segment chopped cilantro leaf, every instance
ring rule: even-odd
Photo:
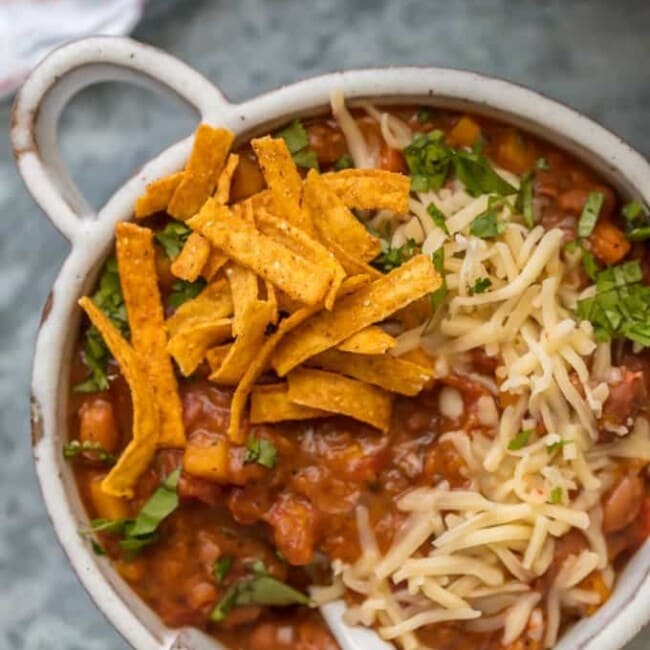
[[[107,554],[106,550],[95,540],[91,538],[91,546],[93,551],[96,556],[106,556]]]
[[[182,222],[172,221],[165,226],[162,230],[155,233],[155,239],[162,247],[166,255],[169,259],[173,259],[179,255],[186,241],[191,233],[191,229]]]
[[[172,291],[168,297],[167,302],[170,307],[177,309],[183,304],[189,300],[197,297],[201,292],[205,286],[205,281],[201,278],[200,278],[193,282],[189,282],[184,280],[179,280],[172,285]]]
[[[563,448],[570,441],[566,440],[560,440],[546,446],[546,449],[549,454],[551,454]]]
[[[444,144],[444,133],[439,130],[434,130],[427,134],[416,133],[412,141],[403,151],[404,157],[412,177],[411,182],[411,189],[416,192],[426,192],[432,189],[440,189],[446,180],[451,170],[453,150]]]
[[[302,168],[309,169],[314,169],[318,170],[319,166],[317,156],[315,151],[306,149],[295,153],[292,156],[294,161],[297,166]]]
[[[508,444],[508,449],[512,451],[516,451],[521,449],[526,446],[530,438],[533,433],[533,429],[521,430]]]
[[[582,258],[583,266],[588,277],[593,281],[595,281],[598,273],[600,270],[600,266],[597,261],[594,255],[589,251],[583,248]]]
[[[264,438],[249,436],[246,445],[246,453],[244,459],[244,463],[256,463],[270,469],[274,468],[277,462],[277,449],[272,441]]]
[[[230,572],[234,562],[234,558],[231,556],[223,556],[214,562],[212,571],[216,584],[220,585]]]
[[[471,294],[481,294],[483,293],[492,286],[492,282],[490,278],[485,277],[483,278],[479,278],[475,281],[474,285],[471,289]]]
[[[424,124],[432,119],[432,111],[427,108],[422,108],[416,113],[416,118],[419,124]]]
[[[577,301],[577,318],[590,321],[594,327],[594,333],[598,340],[605,341],[615,338],[626,338],[636,342],[643,346],[650,346],[650,287],[641,284],[643,274],[638,259],[596,272],[596,295]]]
[[[441,247],[432,254],[432,262],[434,267],[441,277],[442,282],[440,287],[435,291],[431,293],[431,305],[433,310],[437,309],[440,306],[447,296],[448,292],[444,269],[444,249]]]
[[[625,205],[622,210],[622,213],[626,220],[633,222],[640,218],[639,217],[643,216],[645,212],[642,204],[638,201],[632,201]]]
[[[121,549],[127,552],[127,558],[131,559],[144,548],[159,540],[158,526],[178,507],[178,501],[177,487],[181,472],[180,467],[168,475],[144,505],[135,519],[128,518],[112,520],[102,518],[91,520],[91,529],[88,533],[103,533],[121,536],[118,543]]]
[[[118,273],[116,257],[111,257],[106,263],[100,277],[98,288],[92,297],[93,302],[102,310],[125,338],[129,338],[129,329],[125,306]],[[94,326],[90,325],[86,331],[83,352],[83,362],[90,369],[91,373],[87,379],[74,386],[73,390],[77,392],[95,392],[108,389],[107,365],[111,357],[110,353],[99,332]]]
[[[626,226],[625,230],[627,238],[631,241],[644,241],[650,238],[650,210],[638,201],[632,201],[624,206],[622,212],[626,222]]]
[[[549,171],[550,169],[550,165],[545,157],[541,157],[536,161],[535,168],[536,170],[545,171]]]
[[[297,166],[305,168],[313,168],[318,169],[318,160],[315,152],[309,149],[309,139],[307,131],[300,120],[295,119],[288,125],[275,133],[275,137],[280,138],[284,140],[294,161]]]
[[[280,138],[284,140],[291,154],[294,154],[310,146],[307,132],[302,123],[299,119],[294,119],[290,124],[276,132],[275,137]]]
[[[354,166],[354,162],[350,154],[346,153],[338,158],[335,162],[334,167],[335,170],[341,170],[355,167]]]
[[[486,211],[478,215],[472,222],[470,226],[470,234],[483,239],[494,238],[503,233],[505,229],[505,224],[499,219],[494,205],[490,205]]]
[[[525,225],[529,228],[533,228],[535,221],[534,222],[533,201],[533,172],[529,172],[522,177],[516,199],[515,204],[515,208],[522,216]]]
[[[381,254],[371,263],[385,274],[400,266],[405,262],[418,253],[419,248],[414,239],[410,239],[400,247],[392,248],[388,244]]]
[[[590,192],[584,206],[578,225],[578,235],[581,237],[589,237],[593,231],[599,216],[604,200],[604,196],[602,193],[594,192]]]
[[[557,486],[551,490],[549,499],[551,504],[561,504],[563,497],[563,491],[561,487]]]
[[[117,458],[105,450],[100,443],[92,441],[87,441],[73,440],[63,445],[63,457],[69,460],[76,458],[85,453],[89,453],[93,458],[103,463],[110,465],[114,464]]]
[[[465,151],[457,151],[454,158],[456,176],[462,181],[470,195],[477,196],[484,194],[495,194],[499,196],[505,196],[514,194],[518,191],[494,170],[484,156],[476,151],[469,152]]]
[[[427,208],[427,212],[436,226],[438,226],[446,235],[450,235],[446,224],[446,220],[444,215],[441,211],[434,203],[430,203]]]
[[[225,593],[210,615],[211,620],[216,622],[223,621],[234,607],[250,605],[285,606],[296,604],[307,605],[311,603],[310,599],[304,594],[265,573],[256,573],[253,577],[245,578],[232,584]]]

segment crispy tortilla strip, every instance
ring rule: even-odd
[[[188,225],[206,237],[212,245],[222,250],[230,257],[284,291],[294,299],[310,305],[322,302],[333,278],[327,272],[260,232],[252,225],[234,215],[230,209],[217,203],[214,199],[210,199],[203,207],[200,212],[188,221]]]
[[[346,277],[341,286],[337,294],[337,298],[341,299],[341,297],[352,293],[361,287],[370,284],[372,277],[366,274],[357,274]]]
[[[219,272],[228,262],[228,257],[222,252],[216,249],[212,249],[208,258],[208,259],[201,272],[201,276],[209,282],[214,281]]]
[[[288,385],[288,397],[291,402],[302,405],[348,416],[384,431],[389,429],[392,406],[392,394],[366,383],[337,374],[318,370],[298,368],[287,375]]]
[[[152,230],[129,223],[119,223],[116,228],[116,249],[119,275],[131,333],[131,342],[143,365],[154,393],[154,398],[160,414],[161,428],[157,445],[165,447],[184,447],[186,442],[178,387],[170,357],[166,350],[167,335],[155,264],[155,255]]]
[[[214,196],[216,200],[223,204],[228,204],[230,197],[230,192],[233,176],[237,168],[239,161],[239,156],[236,154],[230,154],[225,165],[218,178]]]
[[[345,352],[367,355],[379,355],[394,347],[397,343],[396,339],[386,332],[379,326],[371,326],[354,334],[339,344],[338,349]]]
[[[334,241],[330,241],[327,245],[328,247],[343,267],[345,271],[348,275],[358,275],[362,274],[376,278],[380,278],[383,274],[378,270],[352,255],[348,252],[338,243]]]
[[[292,420],[301,420],[328,416],[332,414],[325,411],[304,406],[288,401],[288,386],[285,382],[277,384],[269,384],[256,386],[253,390],[251,396],[250,422],[254,424],[263,423],[271,423]]]
[[[133,407],[133,416],[132,439],[121,455],[116,464],[102,482],[101,488],[104,493],[111,496],[129,498],[133,497],[133,489],[139,477],[147,468],[156,449],[160,428],[160,419],[151,385],[135,351],[121,336],[116,328],[98,307],[87,296],[79,299],[79,304],[84,310],[93,324],[101,334],[112,355],[116,360],[130,388]]]
[[[309,234],[313,232],[313,226],[311,222],[309,213],[301,207],[301,202],[303,183],[284,139],[267,137],[252,140],[251,144],[256,154],[266,182],[271,191],[276,213],[294,226]]]
[[[377,169],[350,169],[323,174],[323,180],[343,201],[348,208],[377,210],[384,209],[399,213],[407,213],[409,209],[410,178],[403,174]]]
[[[198,212],[213,191],[218,178],[224,166],[226,159],[234,138],[234,134],[226,129],[212,127],[206,124],[201,124],[196,131],[193,147],[182,180],[174,192],[166,211],[174,218],[185,221]]]
[[[231,316],[233,312],[232,298],[228,284],[225,279],[220,279],[207,285],[197,297],[182,304],[171,317],[167,319],[165,325],[170,336],[174,336],[184,329],[188,329],[194,326],[208,323]]]
[[[304,183],[304,204],[307,208],[320,238],[328,245],[333,241],[337,243],[353,257],[365,262],[372,260],[381,252],[381,240],[369,233],[359,220],[355,217],[345,204],[316,171],[311,169]]]
[[[257,276],[249,269],[234,263],[230,263],[226,268],[225,272],[231,291],[234,312],[233,329],[233,335],[238,336],[246,329],[246,315],[250,315],[248,311],[249,307],[257,302],[259,291]]]
[[[205,358],[210,368],[211,372],[215,372],[219,369],[232,346],[232,343],[228,343],[223,345],[213,347],[207,350]]]
[[[318,367],[330,371],[338,372],[346,375],[380,387],[393,393],[397,393],[409,396],[417,395],[432,377],[433,373],[432,368],[419,365],[387,354],[373,355],[361,355],[334,349],[330,349],[314,357],[308,361],[308,365]]]
[[[332,312],[323,311],[317,316],[293,331],[283,341],[273,355],[272,364],[278,375],[283,376],[308,358],[337,345],[357,332],[388,317],[396,311],[424,295],[436,290],[442,283],[428,255],[418,255],[391,272],[337,301]]]
[[[189,282],[194,282],[199,276],[207,263],[211,250],[209,243],[199,233],[191,232],[180,253],[173,261],[171,265],[171,271],[173,275]]]
[[[272,310],[272,317],[270,321],[272,325],[276,325],[279,318],[279,314],[277,294],[276,290],[270,282],[266,281],[264,283],[266,294],[265,299],[269,304]]]
[[[425,389],[430,389],[436,384],[435,361],[430,355],[426,353],[422,347],[419,347],[408,351],[400,355],[399,359],[413,363],[427,370],[431,375],[430,380],[425,383],[423,387]]]
[[[347,274],[334,255],[318,241],[283,219],[276,216],[262,207],[255,214],[255,222],[260,231],[307,260],[327,270],[332,276],[333,280],[325,299],[325,308],[331,309],[340,286]]]
[[[229,339],[232,335],[232,318],[220,318],[207,322],[191,325],[182,329],[169,340],[167,351],[175,360],[182,374],[187,377],[194,372],[205,356],[208,349]]]
[[[263,343],[266,327],[273,317],[273,306],[268,302],[256,300],[245,307],[242,317],[243,327],[231,347],[222,364],[209,376],[209,380],[219,384],[232,385],[237,384],[252,361]]]
[[[235,390],[231,404],[228,434],[231,440],[237,444],[241,444],[246,440],[247,430],[241,424],[243,415],[252,387],[265,369],[273,352],[284,337],[292,330],[298,326],[319,310],[319,305],[303,307],[280,322],[276,331],[265,339],[256,356],[246,370]]]
[[[147,185],[145,193],[136,200],[135,205],[135,218],[143,218],[162,211],[166,210],[169,203],[175,191],[183,178],[184,172],[181,171],[157,180]]]

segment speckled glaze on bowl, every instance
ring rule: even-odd
[[[122,81],[172,95],[192,106],[200,120],[232,129],[237,135],[248,135],[275,126],[297,115],[317,114],[327,107],[331,90],[341,88],[349,102],[366,98],[385,103],[420,103],[477,112],[517,125],[556,144],[587,162],[627,197],[639,198],[650,204],[650,164],[615,135],[572,110],[521,86],[470,72],[437,68],[393,68],[349,71],[318,77],[275,90],[240,104],[230,103],[217,87],[182,62],[162,52],[129,39],[100,37],[74,42],[55,51],[33,71],[15,100],[11,136],[18,167],[30,192],[51,221],[69,240],[72,248],[56,280],[45,307],[35,350],[31,403],[34,460],[46,505],[57,535],[83,585],[99,607],[132,646],[140,650],[199,650],[223,647],[196,629],[169,630],[129,587],[105,559],[94,555],[77,531],[88,523],[71,471],[60,453],[66,438],[66,407],[69,367],[80,314],[75,301],[90,290],[113,241],[115,223],[131,218],[133,202],[151,180],[182,168],[191,147],[189,137],[168,148],[123,185],[99,211],[91,209],[65,171],[58,154],[57,132],[60,113],[70,98],[83,88],[102,81]],[[619,578],[613,595],[594,617],[583,620],[565,634],[556,650],[618,650],[650,620],[650,543],[646,541]],[[360,646],[340,622],[342,602],[324,608],[324,614],[346,650],[378,650],[387,646],[369,632]]]

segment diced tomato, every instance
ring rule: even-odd
[[[305,565],[311,561],[315,539],[316,515],[313,507],[306,501],[289,493],[283,493],[273,506],[271,510],[265,517],[266,521],[273,527],[275,545],[291,565]]]

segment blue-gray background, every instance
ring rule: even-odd
[[[348,67],[396,64],[428,64],[467,68],[500,76],[534,87],[581,110],[629,140],[643,155],[650,156],[650,0],[260,0],[150,0],[147,14],[134,36],[178,55],[214,81],[235,101],[307,76]],[[32,470],[29,446],[27,402],[32,345],[41,306],[68,247],[31,201],[16,174],[6,135],[10,106],[0,102],[0,450],[0,650],[108,650],[128,647],[92,604],[71,572],[48,524]],[[192,129],[192,116],[134,89],[100,85],[79,96],[64,115],[62,148],[75,178],[94,205],[100,205],[137,166]],[[650,648],[649,630],[629,646],[630,650]]]

